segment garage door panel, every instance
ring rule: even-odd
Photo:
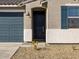
[[[0,24],[9,24],[7,23],[12,24],[19,24],[17,23],[22,24],[23,19],[22,21],[23,17],[19,18],[13,18],[15,17],[8,18],[10,17],[7,18],[3,17],[5,18],[0,17],[0,19],[3,19],[1,20],[0,20]],[[6,19],[7,19],[7,20],[6,21]]]
[[[0,13],[0,42],[22,42],[23,40],[23,13],[19,12],[17,13],[13,12],[15,13],[11,12],[8,13],[7,11],[7,13],[1,12]]]
[[[23,12],[0,12],[0,16],[3,17],[22,17],[23,16]]]

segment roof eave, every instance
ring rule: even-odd
[[[28,0],[30,1],[25,1],[20,3],[17,5],[0,5],[0,7],[21,7],[28,3],[30,3],[38,0]]]
[[[20,7],[25,5],[26,4],[36,1],[38,0],[28,0],[30,1],[25,1],[18,4],[19,7],[20,5]]]

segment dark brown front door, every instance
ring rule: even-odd
[[[33,29],[32,27],[33,32],[32,30],[33,34],[33,40],[35,40],[41,42],[45,42],[46,40],[45,41],[46,37],[46,12],[44,11],[33,11],[33,15],[32,13],[33,17],[32,21],[33,19],[32,23],[33,27],[32,25]]]

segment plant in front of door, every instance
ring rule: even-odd
[[[34,41],[36,40],[32,41],[33,48],[37,50],[38,50],[37,45],[38,47],[38,41]]]

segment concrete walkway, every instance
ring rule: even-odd
[[[19,47],[32,47],[32,43],[24,43],[26,44],[18,43],[19,44],[13,43],[0,43],[0,59],[10,59],[17,50]],[[42,45],[42,47],[46,44],[44,43],[38,43],[38,46],[41,47]]]
[[[16,51],[19,47],[20,46],[9,46],[5,45],[7,46],[0,46],[0,59],[10,59],[11,57]]]

